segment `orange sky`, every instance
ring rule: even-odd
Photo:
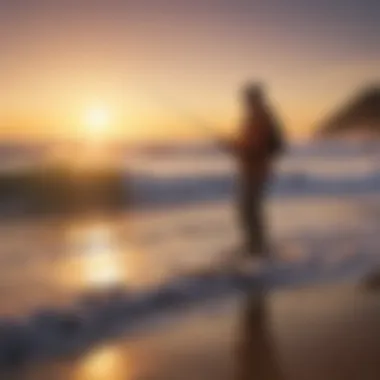
[[[70,137],[82,132],[85,110],[99,104],[108,109],[111,116],[108,133],[110,137],[134,139],[173,138],[203,135],[188,114],[208,122],[221,131],[232,130],[238,117],[237,91],[247,79],[260,79],[267,83],[270,94],[288,130],[296,137],[309,134],[314,123],[359,87],[379,78],[379,55],[376,48],[380,31],[374,12],[380,8],[373,0],[362,1],[363,9],[353,0],[337,1],[342,7],[333,6],[322,0],[317,7],[313,2],[288,1],[272,0],[261,6],[251,7],[247,1],[228,2],[211,0],[188,2],[164,0],[143,0],[136,2],[105,1],[51,2],[31,0],[0,4],[0,49],[2,56],[0,67],[3,77],[0,93],[0,132],[2,136],[37,137],[63,136]]]

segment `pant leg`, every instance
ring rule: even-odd
[[[263,191],[262,186],[258,186],[258,188],[254,189],[252,198],[253,198],[251,213],[251,217],[249,223],[250,244],[249,247],[251,254],[260,255],[264,254],[266,250],[266,233],[264,217],[264,195]]]
[[[253,245],[254,239],[252,235],[253,217],[253,213],[254,205],[253,207],[252,197],[242,194],[244,195],[240,195],[239,204],[239,218],[240,226],[242,234],[244,249],[247,251],[251,251]]]
[[[262,183],[258,182],[253,179],[242,181],[240,192],[239,208],[240,224],[242,229],[244,240],[245,249],[247,250],[248,254],[254,255],[261,254],[266,251],[266,245],[265,228],[263,207],[264,199],[264,186]]]

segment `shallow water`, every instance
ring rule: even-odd
[[[219,203],[150,213],[127,214],[110,217],[93,216],[85,218],[3,221],[0,225],[0,302],[2,315],[25,314],[42,307],[69,305],[77,295],[111,287],[122,287],[129,291],[157,285],[184,274],[214,268],[239,246],[240,236],[236,227],[234,210],[231,205]],[[365,254],[377,260],[380,246],[378,218],[380,214],[378,197],[363,197],[321,198],[289,201],[273,200],[269,203],[268,215],[271,221],[270,235],[276,256],[281,260],[294,264],[315,260],[325,265],[337,265],[345,259],[356,255]]]

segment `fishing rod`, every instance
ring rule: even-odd
[[[212,140],[218,148],[224,152],[228,151],[227,146],[227,142],[225,139],[221,138],[215,127],[212,126],[207,122],[201,118],[190,111],[186,110],[177,103],[171,99],[166,98],[164,102],[162,96],[155,96],[156,100],[158,100],[160,104],[164,106],[168,109],[174,110],[176,114],[182,118],[186,118],[187,120],[191,121],[191,125],[197,127],[202,133],[206,133]]]

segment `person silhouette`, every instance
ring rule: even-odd
[[[223,146],[237,159],[239,172],[238,213],[244,238],[244,253],[254,257],[265,257],[269,251],[264,220],[263,209],[264,198],[274,161],[284,149],[284,136],[276,117],[267,102],[263,86],[259,84],[250,84],[244,88],[242,94],[243,118],[239,129],[238,136],[234,141],[222,141]]]

